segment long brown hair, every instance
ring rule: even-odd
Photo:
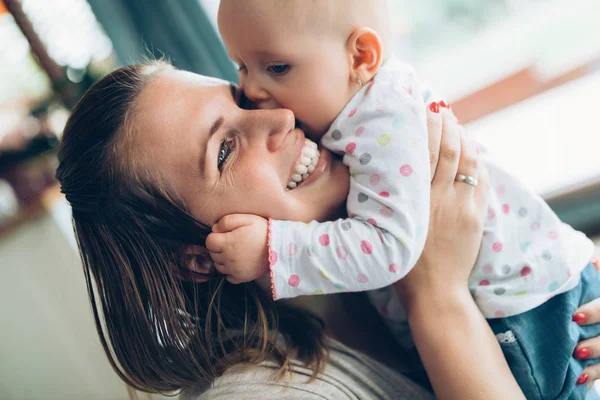
[[[270,296],[254,282],[236,285],[229,284],[222,276],[214,276],[205,283],[185,282],[180,271],[189,271],[189,248],[193,245],[203,246],[210,229],[192,216],[181,199],[165,184],[134,172],[134,153],[122,145],[134,121],[136,98],[153,77],[172,67],[163,60],[129,66],[116,70],[93,85],[74,108],[65,128],[59,153],[57,177],[73,211],[73,223],[78,243],[97,331],[107,356],[117,374],[130,386],[145,392],[171,392],[192,384],[207,382],[222,374],[228,367],[243,362],[256,363],[268,358],[278,360],[282,375],[287,369],[290,358],[296,357],[312,367],[316,374],[323,364],[326,354],[323,322],[314,315],[272,300]]]

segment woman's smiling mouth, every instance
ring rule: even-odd
[[[305,138],[304,144],[292,175],[287,185],[287,189],[291,190],[295,188],[307,179],[314,170],[319,160],[320,153],[317,147],[317,144],[310,140]]]

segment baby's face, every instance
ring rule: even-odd
[[[280,1],[260,0],[222,0],[219,11],[219,28],[229,54],[240,68],[240,85],[247,96],[262,108],[285,108],[291,110],[306,132],[314,140],[319,140],[352,96],[354,87],[350,78],[350,57],[347,53],[345,37],[315,26],[311,26],[309,17],[288,9]]]

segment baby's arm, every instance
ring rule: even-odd
[[[417,83],[409,69],[376,75],[376,82],[355,97],[334,123],[323,141],[323,145],[335,152],[344,154],[344,163],[350,168],[351,178],[347,208],[350,219],[308,224],[282,221],[271,221],[269,243],[273,292],[275,298],[284,298],[307,294],[371,290],[386,286],[400,279],[413,267],[424,246],[429,218],[430,174],[424,102]]]

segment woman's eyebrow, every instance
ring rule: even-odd
[[[222,125],[224,121],[224,117],[223,116],[219,116],[212,125],[210,129],[208,134],[208,138],[207,143],[211,138],[219,129]]]

